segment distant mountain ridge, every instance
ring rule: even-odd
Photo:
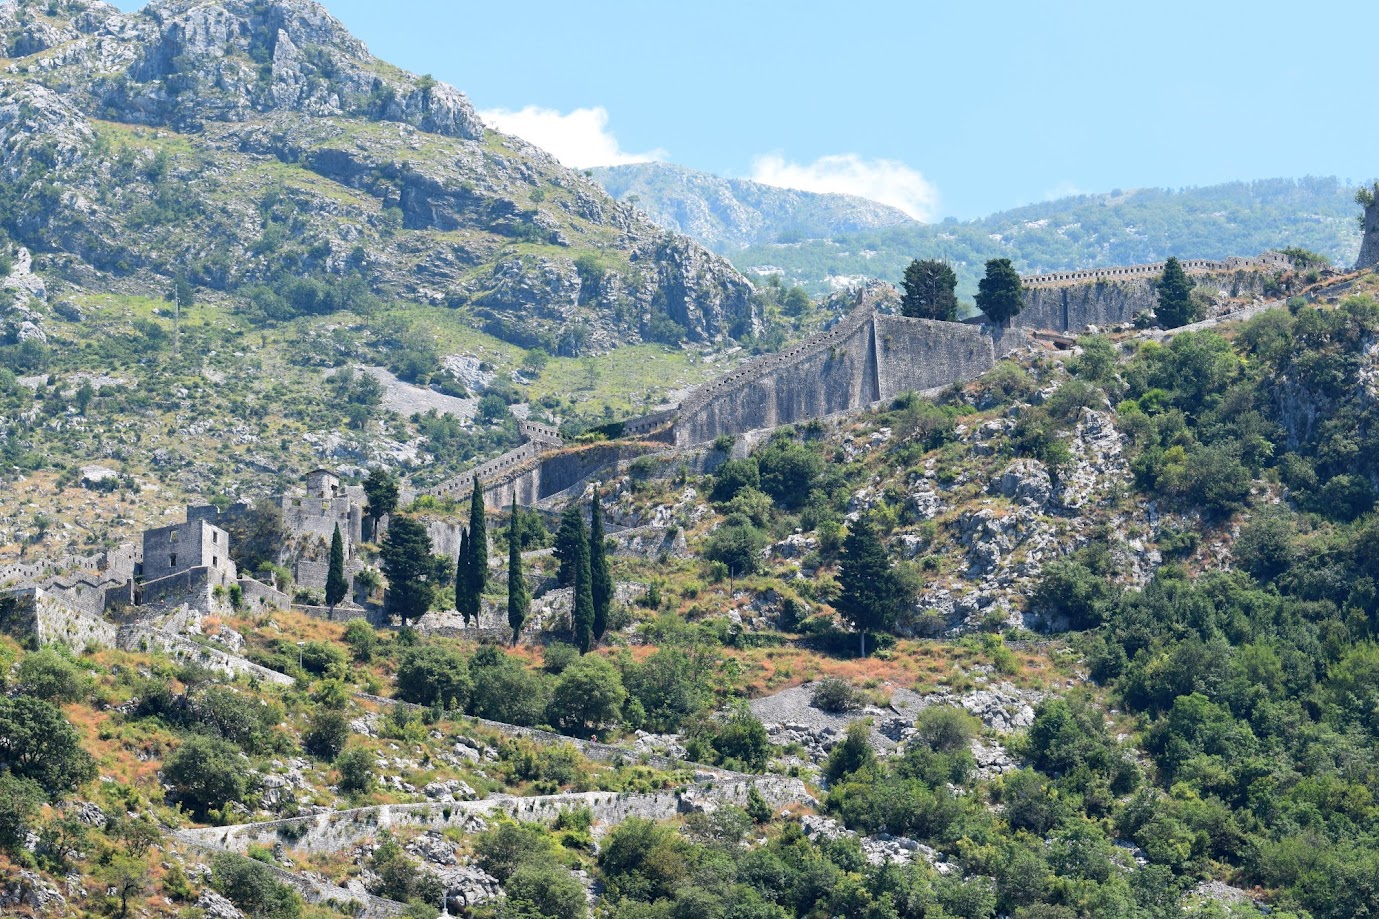
[[[975,220],[922,224],[880,204],[869,210],[852,197],[786,191],[743,180],[722,179],[664,164],[596,170],[593,176],[620,200],[631,201],[655,221],[723,252],[750,277],[776,274],[819,295],[871,279],[898,281],[906,264],[915,257],[943,258],[955,264],[962,294],[971,296],[988,258],[1009,257],[1023,274],[1156,262],[1168,256],[1215,259],[1250,255],[1292,245],[1320,252],[1340,266],[1355,262],[1361,235],[1351,187],[1335,178],[1270,179],[1177,190],[1141,189],[1074,196],[1020,207]],[[772,207],[746,207],[760,193]],[[887,211],[901,219],[886,220]]]
[[[804,239],[827,238],[855,232],[916,223],[899,209],[855,195],[810,192],[773,186],[745,179],[726,178],[676,165],[654,162],[593,169],[593,176],[615,199],[636,205],[662,227],[690,236],[715,251],[727,253],[747,246]]]

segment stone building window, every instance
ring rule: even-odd
[[[169,567],[176,567],[177,563],[177,553],[172,553],[169,557]]]
[[[179,531],[175,529],[169,532],[169,543],[177,543]]]

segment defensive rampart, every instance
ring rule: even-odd
[[[1362,219],[1363,231],[1360,253],[1356,265],[1357,270],[1379,265],[1379,181],[1371,189],[1371,197],[1365,207],[1365,212]]]
[[[1078,334],[1093,326],[1101,328],[1132,323],[1138,314],[1152,311],[1157,303],[1156,283],[1162,275],[1161,264],[1044,276],[1060,280],[1039,284],[1026,281],[1025,306],[1012,322],[1020,327]],[[1228,296],[1232,298],[1261,295],[1281,264],[1267,257],[1254,260],[1237,259],[1220,262],[1199,261],[1188,264],[1199,266],[1187,272],[1197,288],[1210,297]]]
[[[830,330],[777,354],[764,357],[695,391],[680,407],[673,425],[676,445],[683,447],[710,442],[722,435],[734,435],[843,414],[888,401],[906,391],[925,391],[972,378],[991,368],[999,356],[1026,341],[1023,332],[878,314],[866,302]]]
[[[1103,280],[1111,281],[1138,278],[1156,278],[1162,275],[1166,263],[1158,262],[1149,264],[1109,267],[1022,276],[1021,281],[1026,289],[1067,284],[1081,284]],[[1237,271],[1258,270],[1266,271],[1285,270],[1292,267],[1292,261],[1284,253],[1268,252],[1256,257],[1234,257],[1223,260],[1194,259],[1180,260],[1180,264],[1186,273],[1232,273]]]

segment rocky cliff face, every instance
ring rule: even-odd
[[[615,198],[633,203],[664,228],[687,235],[719,252],[794,239],[828,239],[841,234],[914,223],[908,215],[892,207],[851,195],[814,193],[774,187],[747,180],[725,178],[669,164],[647,163],[594,169],[594,177]]]
[[[1362,220],[1363,226],[1363,234],[1360,253],[1357,261],[1356,268],[1366,268],[1379,264],[1379,183],[1376,183],[1372,193],[1368,200]]]
[[[305,0],[156,0],[134,15],[92,0],[42,4],[0,2],[0,191],[3,229],[38,255],[37,264],[84,285],[131,283],[166,285],[166,275],[184,269],[198,285],[235,292],[307,276],[334,290],[365,283],[383,296],[469,309],[476,323],[525,344],[588,349],[639,340],[663,314],[696,340],[710,339],[758,327],[748,283],[726,262],[665,231],[529,144],[485,130],[465,96],[448,85],[401,71],[375,58],[317,3]]]

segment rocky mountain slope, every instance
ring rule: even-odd
[[[666,232],[533,146],[485,129],[460,91],[377,60],[319,5],[308,0],[156,0],[132,15],[93,0],[34,3],[0,3],[0,196],[4,230],[38,255],[37,271],[86,288],[157,290],[179,271],[194,285],[244,296],[269,320],[357,305],[369,296],[453,307],[473,325],[520,344],[571,353],[651,337],[703,340],[752,332],[759,326],[748,284],[730,265],[683,238]]]
[[[662,227],[687,235],[718,252],[729,252],[747,246],[783,242],[792,239],[826,239],[863,231],[916,223],[902,211],[862,197],[840,194],[823,194],[776,187],[744,179],[727,178],[666,163],[639,163],[591,170],[594,178],[617,200],[636,205]]]

